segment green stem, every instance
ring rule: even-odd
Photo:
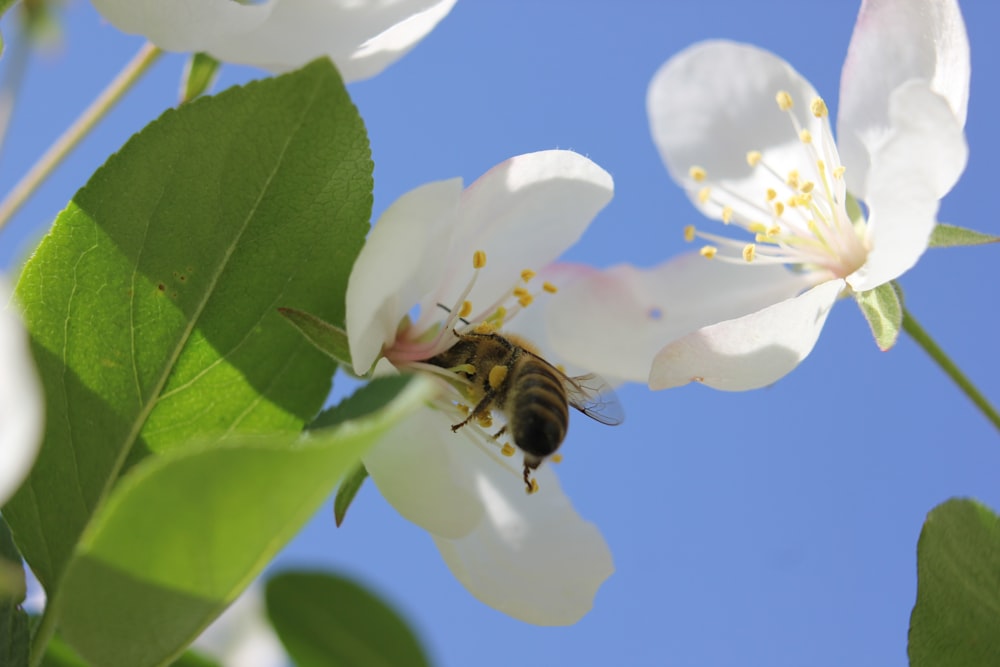
[[[49,599],[46,603],[42,616],[33,636],[31,642],[29,663],[30,667],[36,667],[41,664],[45,654],[46,648],[54,633],[55,629],[55,613],[51,611],[54,609],[53,600]]]
[[[4,228],[11,218],[52,172],[101,119],[107,114],[122,97],[156,60],[163,52],[154,45],[147,42],[126,66],[77,119],[56,141],[15,186],[0,204],[0,231]]]
[[[904,306],[903,311],[903,328],[929,355],[993,424],[1000,431],[1000,415],[996,410],[982,394],[916,321]]]

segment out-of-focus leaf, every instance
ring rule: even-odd
[[[61,214],[24,269],[17,290],[46,392],[46,437],[31,476],[4,510],[27,560],[51,596],[85,528],[104,503],[122,472],[148,455],[171,451],[190,442],[298,432],[323,404],[335,366],[291,329],[276,310],[280,306],[303,308],[333,322],[342,322],[347,278],[368,227],[371,202],[371,162],[364,126],[332,65],[324,59],[285,76],[259,81],[170,110],[135,136],[97,172]]]
[[[368,473],[363,464],[358,466],[346,476],[339,486],[334,502],[334,508],[335,522],[338,527],[342,525],[347,511],[368,475]]]
[[[883,351],[890,349],[896,343],[902,325],[903,315],[903,309],[900,295],[893,283],[886,283],[873,289],[855,295],[856,300],[869,325],[878,346]]]
[[[351,364],[351,359],[346,331],[339,327],[334,326],[311,314],[290,308],[279,308],[279,312],[311,343],[334,360],[350,368]]]
[[[66,574],[61,595],[60,632],[84,658],[106,667],[139,667],[157,665],[175,657],[239,594],[327,499],[339,480],[383,433],[412,411],[422,407],[436,389],[430,381],[419,377],[401,386],[394,377],[388,382],[375,381],[358,391],[358,401],[371,409],[336,428],[312,430],[295,446],[280,442],[230,441],[148,458],[124,477],[87,531]]]
[[[936,507],[929,513],[921,532],[917,548],[917,600],[910,619],[908,651],[911,667],[991,667],[997,665],[1000,654],[1000,518],[987,508],[972,500],[952,499]]]
[[[410,667],[426,667],[429,663],[417,637],[398,613],[371,592],[351,580],[330,574],[315,572],[286,572],[273,577],[267,584],[266,595],[268,614],[279,636],[298,667],[389,667],[399,665]]]
[[[60,636],[56,635],[49,642],[39,667],[91,667],[88,663],[78,656]],[[201,653],[189,650],[185,652],[175,661],[171,663],[171,667],[222,667],[219,663]]]
[[[935,227],[930,238],[929,247],[949,247],[979,245],[1000,242],[1000,237],[953,225],[942,223],[938,223]]]
[[[206,93],[216,80],[221,63],[206,53],[198,53],[190,54],[182,77],[180,103],[189,102]]]
[[[21,607],[25,594],[25,578],[20,556],[7,525],[0,516],[0,667],[22,667],[28,663],[30,640],[28,617],[26,613]]]

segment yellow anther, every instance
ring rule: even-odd
[[[774,203],[774,211],[776,216],[780,217],[784,212],[785,207],[782,202],[779,201]]]
[[[495,333],[496,327],[488,321],[482,321],[476,326],[475,331],[476,333],[485,335]]]
[[[721,217],[724,224],[729,224],[731,221],[734,213],[731,206],[725,206],[722,211]]]
[[[465,300],[462,305],[459,312],[459,318],[467,318],[471,314],[472,310],[472,305],[471,301]]]
[[[787,207],[792,208],[797,207],[799,203],[796,195],[792,195],[785,202]]]
[[[820,118],[828,116],[828,108],[822,98],[815,97],[810,104],[810,110],[815,117]]]
[[[747,244],[743,249],[742,254],[745,261],[749,263],[755,259],[756,248],[756,244]]]
[[[484,413],[475,418],[479,426],[485,429],[488,429],[492,427],[493,423],[492,415],[489,413]]]
[[[766,191],[766,197],[768,201],[770,201],[774,200],[777,196],[777,192],[772,188],[768,188]]]
[[[503,324],[506,314],[506,310],[503,306],[499,306],[494,312],[487,320],[496,328],[501,328]]]
[[[767,234],[772,237],[780,234],[782,230],[779,224],[774,224],[767,230]]]
[[[702,256],[708,259],[711,259],[715,257],[718,251],[717,247],[708,245],[702,247],[699,251]]]
[[[559,453],[554,453],[550,458],[549,460],[557,464],[562,462],[563,460],[563,456]]]
[[[838,179],[842,178],[846,170],[845,166],[842,165],[837,167],[833,170],[833,174],[834,178]]]
[[[765,233],[767,230],[767,226],[762,222],[756,221],[750,223],[747,228],[749,232],[758,233]]]
[[[696,229],[694,225],[690,224],[684,227],[683,232],[684,241],[689,242],[693,241],[695,237]]]
[[[697,182],[701,182],[705,180],[707,173],[703,167],[697,166],[692,166],[689,170],[689,175],[693,180]]]
[[[492,367],[489,373],[488,381],[491,388],[495,390],[499,389],[503,385],[508,373],[508,367],[499,364]]]
[[[530,482],[530,488],[527,493],[530,495],[538,492],[539,488],[538,481],[533,477]]]
[[[462,403],[460,403],[455,406],[460,410],[458,411],[462,412],[464,414],[468,414],[471,408],[467,405]]]
[[[533,296],[529,294],[525,294],[518,298],[518,302],[521,307],[526,307],[530,305],[533,301]]]
[[[793,188],[797,188],[800,180],[800,173],[796,170],[790,170],[786,178],[786,183]]]
[[[475,366],[469,363],[465,363],[453,367],[448,370],[457,373],[464,373],[470,376],[475,375],[476,371]]]
[[[747,162],[750,167],[755,167],[759,164],[762,159],[762,154],[760,151],[752,150],[747,152],[746,157]]]
[[[711,189],[707,186],[699,190],[697,197],[699,202],[703,204],[709,200],[711,193]]]
[[[476,250],[473,255],[473,265],[474,269],[479,269],[486,265],[486,255],[484,251],[480,250]]]
[[[807,207],[811,205],[813,198],[811,193],[800,193],[797,197],[799,205]]]
[[[546,281],[547,282],[543,282],[542,290],[546,292],[552,294],[557,293],[558,289],[556,285]]]
[[[519,297],[530,294],[528,290],[522,287],[515,287],[513,290],[513,294],[515,297]]]
[[[811,132],[807,129],[802,129],[799,134],[800,141],[803,143],[808,144],[812,142],[812,136]]]
[[[525,269],[520,274],[521,278],[524,282],[528,282],[537,275],[536,272],[530,269]]]
[[[781,90],[777,93],[775,98],[778,106],[782,111],[789,111],[793,106],[793,101],[791,95],[786,91]]]
[[[816,166],[817,165],[818,172],[821,174],[825,173],[826,169],[825,162],[822,160],[817,160]]]
[[[509,457],[513,456],[516,451],[516,449],[512,444],[508,443],[504,443],[500,451],[503,456]]]
[[[811,193],[815,186],[814,182],[808,181],[802,184],[801,184],[800,188],[801,192],[806,193]]]

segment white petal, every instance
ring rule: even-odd
[[[370,234],[355,263],[350,276],[346,296],[346,327],[355,373],[366,373],[384,345],[393,342],[400,320],[428,293],[438,285],[446,268],[441,261],[441,249],[446,246],[457,215],[462,183],[459,178],[427,184],[404,194],[382,214]]]
[[[892,95],[889,116],[893,130],[873,154],[868,186],[869,230],[871,249],[865,265],[846,279],[855,291],[865,291],[898,277],[914,265],[927,247],[935,222],[940,198],[952,188],[966,165],[968,150],[962,129],[945,99],[931,90],[924,82],[914,81],[897,89]]]
[[[206,49],[215,57],[224,61],[258,66],[277,72],[295,68],[324,55],[330,57],[337,65],[345,81],[350,82],[373,76],[404,55],[431,31],[450,11],[457,0],[277,0],[271,16],[254,30],[241,34],[230,34],[209,44]]]
[[[898,86],[915,79],[924,82],[947,99],[961,126],[965,124],[968,102],[970,75],[969,45],[964,23],[956,0],[867,0],[862,4],[842,73],[838,125],[838,139],[849,188],[858,197],[866,199],[865,185],[870,157],[890,131],[889,96]]]
[[[470,440],[466,428],[454,433],[450,429],[451,421],[444,413],[429,408],[418,411],[400,422],[362,458],[366,468],[385,499],[404,517],[432,533],[446,537],[460,537],[469,533],[479,524],[484,511],[476,487],[476,459],[463,456],[463,450],[473,449],[485,462],[489,461]]]
[[[267,620],[263,597],[257,585],[253,585],[245,591],[195,640],[194,647],[217,659],[225,667],[278,667],[287,664],[287,656],[273,628]]]
[[[818,119],[809,112],[809,104],[817,95],[813,87],[786,62],[769,52],[754,46],[724,41],[708,41],[689,47],[666,62],[653,77],[647,93],[647,107],[653,138],[673,179],[688,191],[694,204],[708,217],[721,218],[722,205],[731,205],[738,211],[747,211],[745,201],[763,203],[765,190],[774,184],[769,171],[748,166],[746,156],[749,151],[761,151],[765,161],[780,173],[812,167],[814,159],[802,160],[806,154],[788,115],[777,107],[775,96],[780,91],[788,91],[794,102],[793,112],[803,128],[808,128],[816,138],[821,138],[826,118]],[[699,202],[697,194],[705,184],[713,184],[713,198],[722,202]],[[688,172],[695,165],[707,170],[708,182],[695,182]],[[755,219],[760,216],[752,210],[745,214]]]
[[[830,310],[845,285],[844,281],[838,279],[821,284],[798,296],[775,304],[749,315],[703,328],[668,345],[656,356],[649,379],[649,387],[655,390],[674,387],[697,381],[717,389],[739,391],[759,388],[773,383],[795,368],[812,350]]]
[[[611,378],[646,383],[653,359],[664,345],[703,326],[748,314],[799,293],[811,285],[809,274],[792,273],[782,266],[747,266],[708,260],[695,252],[674,258],[650,270],[622,264],[602,271],[592,270],[559,290],[545,312],[547,328],[546,337],[558,357],[572,364]]]
[[[267,21],[278,0],[261,3],[246,4],[227,0],[93,0],[94,6],[105,18],[121,31],[132,34],[141,34],[162,49],[169,51],[205,51],[208,45],[229,35],[238,36],[248,33]]]
[[[528,496],[518,479],[487,467],[477,479],[478,488],[488,511],[476,531],[461,539],[434,539],[453,574],[477,599],[519,620],[545,626],[574,624],[590,610],[598,588],[614,571],[611,554],[598,529],[576,513],[551,470],[544,466],[535,472],[540,491]]]
[[[4,504],[20,486],[35,460],[41,441],[44,423],[44,405],[42,392],[28,342],[28,337],[14,304],[10,302],[10,289],[4,281],[0,280],[0,323],[0,505]]]
[[[487,261],[470,296],[475,314],[504,296],[517,284],[521,271],[526,268],[537,270],[549,264],[576,242],[597,214],[612,199],[613,182],[609,174],[587,158],[571,151],[551,150],[517,156],[496,166],[468,187],[463,194],[459,224],[447,253],[450,269],[440,289],[425,301],[425,310],[437,303],[453,303],[472,274],[472,255],[477,250],[486,251]]]

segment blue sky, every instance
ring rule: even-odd
[[[572,665],[905,665],[908,621],[916,590],[915,548],[924,515],[951,496],[972,496],[1000,510],[1000,442],[995,431],[915,344],[904,337],[895,350],[879,353],[857,308],[849,301],[836,306],[813,354],[792,374],[767,390],[729,394],[694,386],[654,394],[635,384],[618,391],[628,419],[615,429],[575,419],[558,472],[579,512],[600,526],[614,554],[617,572],[599,592],[593,612],[572,628],[538,628],[514,621],[479,603],[450,575],[427,533],[403,520],[369,484],[356,499],[344,527],[336,529],[327,505],[278,559],[275,566],[309,566],[352,574],[383,594],[411,620],[438,666]],[[776,52],[812,81],[835,113],[840,70],[857,11],[854,3],[714,0],[697,2],[460,1],[453,11],[413,52],[376,78],[349,87],[369,129],[376,168],[375,215],[402,193],[427,181],[462,175],[468,182],[511,155],[549,148],[573,149],[590,157],[614,175],[617,194],[567,259],[605,266],[627,261],[646,267],[685,250],[680,229],[701,218],[667,175],[649,135],[644,99],[649,78],[668,57],[697,40],[718,37],[754,43]],[[5,191],[139,48],[143,40],[120,34],[81,1],[65,10],[61,44],[32,61],[0,161],[0,190]],[[909,309],[990,398],[1000,402],[996,248],[931,250],[902,280]],[[183,57],[165,57],[25,207],[0,239],[0,267],[9,267],[27,252],[79,186],[125,140],[175,101]],[[963,8],[972,47],[972,87],[967,133],[971,153],[966,173],[942,204],[940,219],[1000,235],[1000,221],[991,206],[1000,136],[995,116],[1000,68],[1000,4],[969,0]],[[227,67],[215,89],[263,75],[255,70]]]

